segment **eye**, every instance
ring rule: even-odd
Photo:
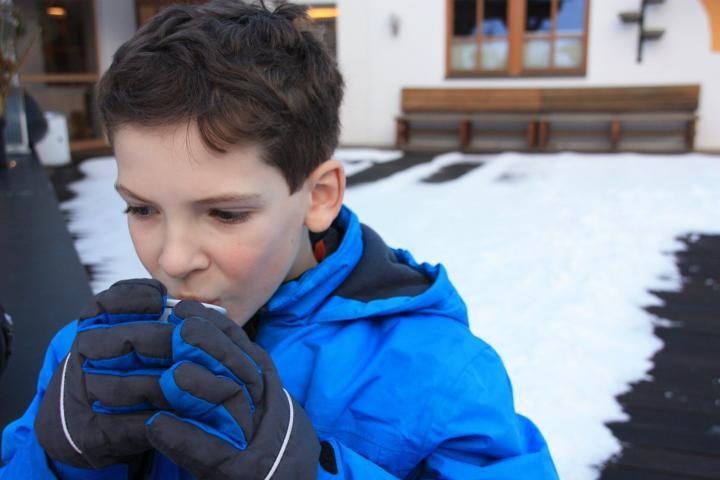
[[[132,206],[128,205],[125,210],[124,213],[140,219],[144,219],[150,217],[152,214],[156,213],[152,207],[144,206]]]
[[[219,222],[230,224],[234,224],[241,223],[249,219],[250,215],[250,212],[237,212],[222,210],[214,209],[210,211],[210,216],[215,217]]]

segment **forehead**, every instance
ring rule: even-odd
[[[162,185],[172,184],[192,189],[205,190],[209,189],[250,186],[271,188],[279,183],[285,185],[285,179],[278,170],[262,161],[261,148],[253,145],[235,146],[224,152],[218,152],[210,149],[203,142],[195,124],[186,124],[155,127],[132,125],[123,126],[115,132],[113,142],[118,169],[118,182],[132,189],[131,184],[139,188],[157,188]]]

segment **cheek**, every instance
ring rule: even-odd
[[[216,264],[221,265],[226,277],[239,287],[238,295],[246,298],[250,296],[264,302],[271,296],[284,280],[294,261],[297,254],[298,242],[297,232],[271,232],[265,231],[261,238],[250,241],[233,242],[222,249],[224,253],[220,259],[215,252]]]
[[[227,277],[236,282],[240,282],[244,283],[252,279],[258,272],[262,263],[260,256],[260,252],[253,248],[248,248],[247,244],[229,242],[229,244],[224,248],[214,252],[215,259],[214,264],[219,267],[224,272]]]
[[[286,247],[283,251],[282,245],[277,245],[278,242],[263,241],[249,244],[244,242],[234,243],[223,250],[224,252],[223,258],[218,258],[216,254],[217,265],[222,265],[227,276],[240,283],[245,288],[254,288],[251,286],[263,284],[267,285],[275,283],[277,287],[282,281],[284,271],[288,262],[288,253]]]
[[[157,261],[159,246],[155,236],[148,229],[129,218],[128,223],[128,228],[135,251],[140,261],[149,273],[154,277],[157,273]]]

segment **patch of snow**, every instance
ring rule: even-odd
[[[696,154],[676,155],[596,154],[527,155],[523,154],[471,155],[449,153],[380,181],[351,188],[346,193],[346,203],[366,223],[379,231],[389,245],[409,249],[418,261],[442,262],[468,306],[472,331],[493,346],[502,355],[514,386],[517,410],[531,418],[544,432],[563,480],[597,479],[595,468],[621,449],[604,423],[625,419],[615,397],[646,376],[653,353],[663,345],[651,332],[659,321],[642,309],[661,302],[647,290],[676,290],[681,282],[671,253],[684,247],[676,238],[691,232],[720,233],[720,188],[720,158]],[[98,267],[92,287],[97,292],[119,279],[148,275],[134,254],[122,211],[125,205],[112,188],[116,173],[112,157],[84,162],[81,167],[87,178],[70,186],[79,196],[62,205],[70,214],[69,229],[81,238],[75,243],[83,263]],[[349,173],[401,157],[401,152],[339,149],[335,157],[344,162]],[[449,164],[471,161],[485,164],[452,182],[432,184],[419,182]]]
[[[399,150],[384,150],[357,148],[338,148],[334,153],[333,158],[342,161],[344,166],[346,175],[348,176],[366,169],[376,164],[389,162],[403,157],[403,152]]]
[[[61,208],[69,217],[68,230],[78,238],[74,244],[83,264],[92,265],[95,275],[91,282],[91,288],[96,293],[106,289],[117,280],[150,276],[137,258],[127,227],[127,221],[124,211],[126,204],[116,192],[113,186],[117,176],[117,171],[114,157],[102,157],[82,162],[80,169],[86,178],[67,187],[78,196],[61,204]]]
[[[604,423],[627,419],[614,397],[628,389],[629,383],[643,379],[651,366],[650,358],[663,343],[652,334],[656,320],[642,308],[661,303],[648,289],[675,290],[681,283],[671,253],[684,247],[675,237],[691,232],[720,232],[720,188],[720,158],[700,155],[585,155],[577,154],[537,155],[509,154],[470,156],[448,154],[383,181],[351,188],[345,201],[364,221],[379,231],[390,245],[409,249],[419,261],[442,262],[468,305],[472,331],[500,352],[514,385],[517,409],[538,424],[548,440],[562,479],[596,479],[595,468],[621,449]],[[488,162],[451,183],[425,184],[417,181],[449,163],[471,159]]]

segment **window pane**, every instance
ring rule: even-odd
[[[23,49],[28,43],[32,35],[39,29],[39,34],[33,43],[22,69],[22,74],[73,73],[97,73],[95,26],[92,0],[15,0],[14,4],[19,8],[21,17],[28,32],[20,41]]]
[[[583,32],[584,28],[584,24],[585,6],[586,0],[559,0],[557,19],[557,30],[560,32]]]
[[[202,4],[207,3],[208,0],[135,0],[135,7],[138,13],[139,25],[140,26],[162,10],[173,4]]]
[[[316,37],[318,37],[329,53],[335,58],[337,58],[337,45],[336,47],[337,30],[336,26],[339,10],[335,4],[324,4],[320,5],[309,5],[308,14],[312,20],[315,28]]]
[[[476,0],[454,0],[453,36],[457,37],[468,36],[473,36],[476,34],[477,16],[477,5]]]
[[[583,62],[583,38],[562,38],[556,40],[555,51],[554,66],[560,68],[577,68],[581,66]]]
[[[470,37],[466,39],[457,38],[453,39],[451,57],[451,68],[454,70],[472,70],[476,69],[477,63],[477,44],[474,37]]]
[[[482,45],[482,70],[504,70],[507,68],[508,54],[508,40],[485,40]]]
[[[549,33],[552,28],[552,0],[527,0],[527,4],[526,25],[525,29],[527,33]]]
[[[46,73],[66,73],[97,72],[93,10],[92,1],[44,0],[41,4],[40,19],[42,42]]]
[[[525,39],[523,61],[524,68],[534,69],[549,68],[550,64],[550,55],[551,45],[549,39],[531,39]]]
[[[487,36],[505,36],[508,34],[507,23],[507,18],[508,4],[507,0],[485,0],[483,12],[483,34]]]

